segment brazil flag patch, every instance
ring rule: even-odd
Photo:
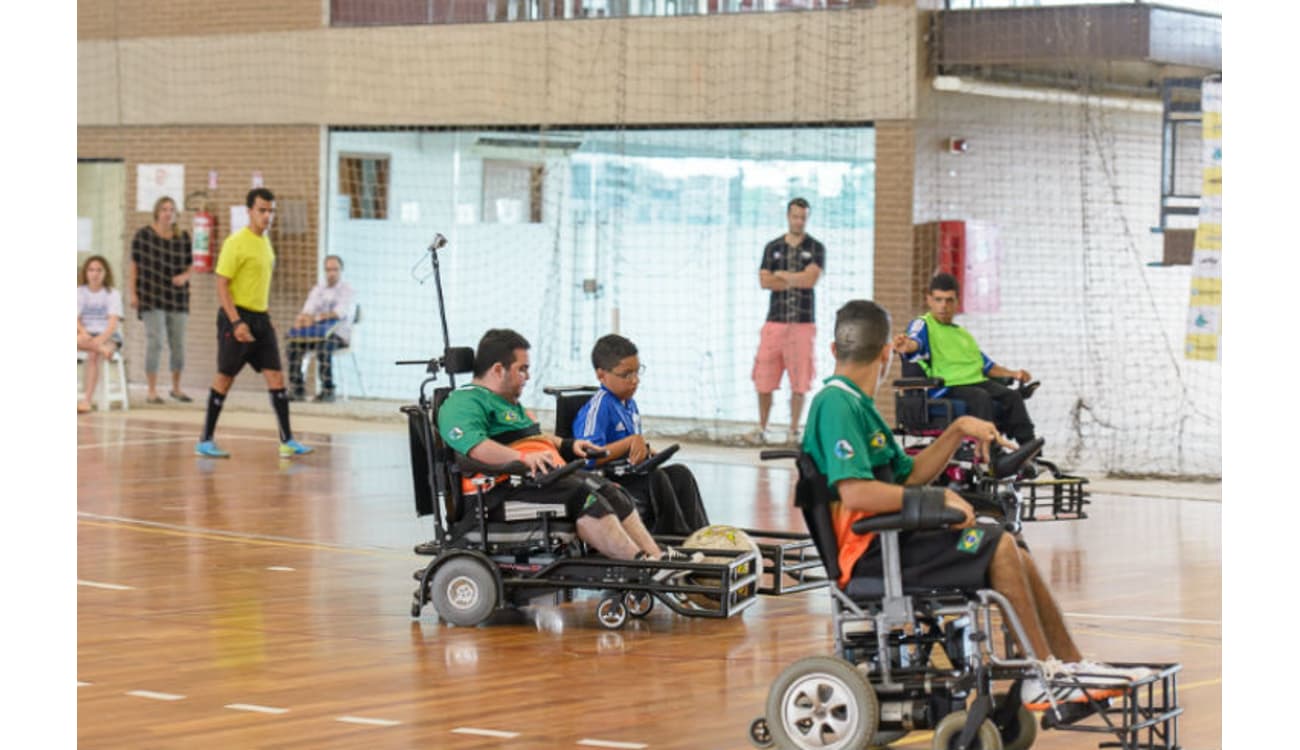
[[[964,530],[957,544],[956,550],[970,554],[975,554],[980,549],[985,532],[984,529],[974,528]]]
[[[887,439],[885,434],[883,431],[879,431],[871,436],[869,443],[872,448],[877,449],[883,448],[886,444]]]

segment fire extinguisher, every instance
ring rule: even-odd
[[[193,236],[192,245],[193,267],[195,271],[204,273],[213,271],[213,244],[216,231],[216,221],[214,216],[205,210],[200,210],[195,214],[193,222]]]

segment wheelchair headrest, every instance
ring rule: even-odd
[[[446,372],[454,374],[467,373],[472,373],[474,368],[475,351],[470,347],[449,347],[445,352],[443,358],[443,367]]]

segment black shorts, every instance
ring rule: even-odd
[[[578,471],[573,474],[542,488],[503,486],[487,494],[490,520],[504,520],[504,512],[501,506],[504,501],[527,502],[531,503],[563,505],[565,519],[574,520],[583,514],[597,519],[613,514],[621,521],[637,511],[633,500],[622,488],[599,475],[583,471]]]
[[[1003,532],[1002,527],[981,525],[970,529],[951,529],[905,532],[900,534],[900,552],[903,584],[906,589],[952,588],[971,590],[989,587],[988,570]],[[882,578],[882,556],[879,535],[855,563],[852,578]]]
[[[282,370],[281,359],[276,334],[268,314],[263,312],[255,312],[236,307],[240,318],[248,327],[255,340],[246,344],[235,339],[232,326],[223,309],[219,309],[217,319],[218,346],[217,369],[219,373],[228,377],[235,377],[246,362],[257,372]]]

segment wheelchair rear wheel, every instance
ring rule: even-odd
[[[957,741],[965,725],[967,718],[967,712],[963,710],[951,713],[944,717],[935,728],[932,740],[932,750],[952,750],[957,747]],[[1004,750],[1001,736],[993,722],[986,719],[980,726],[972,743],[968,750]]]
[[[775,746],[800,750],[857,750],[868,746],[875,734],[879,718],[879,709],[876,694],[866,677],[851,664],[837,657],[817,656],[802,659],[792,664],[781,673],[770,689],[766,705],[767,724]]]
[[[479,560],[465,556],[458,556],[446,561],[436,571],[430,584],[430,598],[440,618],[454,625],[472,627],[486,620],[495,608],[498,598],[496,581],[492,572]]]

